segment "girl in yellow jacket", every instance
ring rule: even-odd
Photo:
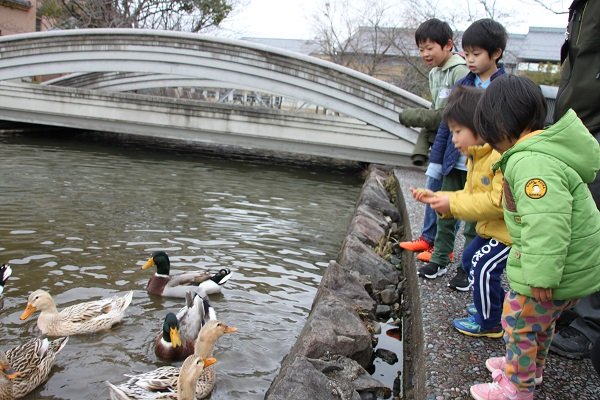
[[[462,266],[469,277],[469,281],[473,289],[473,304],[467,306],[468,317],[453,319],[453,325],[458,331],[469,336],[499,338],[503,336],[501,324],[502,309],[505,293],[501,283],[501,274],[505,269],[511,243],[503,217],[502,196],[503,177],[500,170],[492,172],[492,165],[500,159],[500,154],[483,141],[475,131],[473,120],[474,112],[478,101],[483,94],[483,90],[458,85],[453,91],[444,112],[443,117],[452,132],[452,140],[456,148],[467,156],[467,175],[465,189],[453,192],[434,192],[424,189],[415,189],[411,192],[416,200],[429,204],[441,218],[453,218],[468,221],[476,221],[477,236],[463,251]]]

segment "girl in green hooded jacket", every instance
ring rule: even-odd
[[[547,109],[545,100],[538,86],[527,78],[507,74],[493,81],[476,107],[475,125],[479,135],[503,156],[492,168],[502,170],[504,176],[503,193],[504,219],[513,244],[508,258],[506,270],[510,288],[503,305],[502,325],[505,332],[506,356],[487,359],[486,366],[492,373],[494,384],[479,384],[471,387],[471,394],[476,399],[533,399],[535,384],[541,382],[544,364],[554,332],[555,323],[562,311],[573,306],[577,299],[600,290],[600,215],[587,185],[594,179],[600,167],[600,146],[574,112],[570,110],[552,126],[543,130]]]

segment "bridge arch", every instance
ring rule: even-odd
[[[353,70],[316,58],[248,42],[180,32],[125,29],[83,29],[75,30],[40,32],[0,37],[0,81],[40,75],[99,72],[121,72],[152,75],[164,75],[164,81],[195,83],[205,81],[227,82],[233,87],[244,88],[282,95],[325,107],[353,117],[413,144],[416,137],[415,131],[402,126],[397,121],[398,112],[404,107],[429,107],[429,102],[407,91]]]

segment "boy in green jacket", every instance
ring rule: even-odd
[[[503,306],[502,325],[505,331],[506,357],[494,357],[486,361],[486,366],[493,371],[494,384],[480,384],[470,387],[474,399],[518,400],[533,399],[536,375],[541,378],[546,357],[554,332],[555,323],[562,311],[572,306],[580,298],[600,290],[600,215],[587,185],[594,179],[600,167],[600,146],[572,109],[553,125],[543,130],[547,109],[544,97],[538,87],[529,78],[505,75],[493,81],[478,104],[475,116],[475,125],[481,137],[503,155],[493,168],[500,168],[504,175],[504,219],[513,243],[507,262],[507,275],[510,287]]]

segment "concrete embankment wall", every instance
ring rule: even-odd
[[[403,340],[398,346],[404,345],[403,376],[403,399],[421,399],[424,392],[423,346],[418,289],[414,259],[400,252],[397,245],[398,239],[410,236],[410,224],[397,176],[393,169],[371,165],[356,204],[355,213],[336,260],[331,261],[323,276],[306,323],[287,356],[283,359],[279,373],[264,398],[269,400],[352,399],[400,398],[398,387],[389,387],[374,378],[367,372],[374,358],[375,336],[379,331],[379,323],[392,318],[395,324],[402,325]]]

